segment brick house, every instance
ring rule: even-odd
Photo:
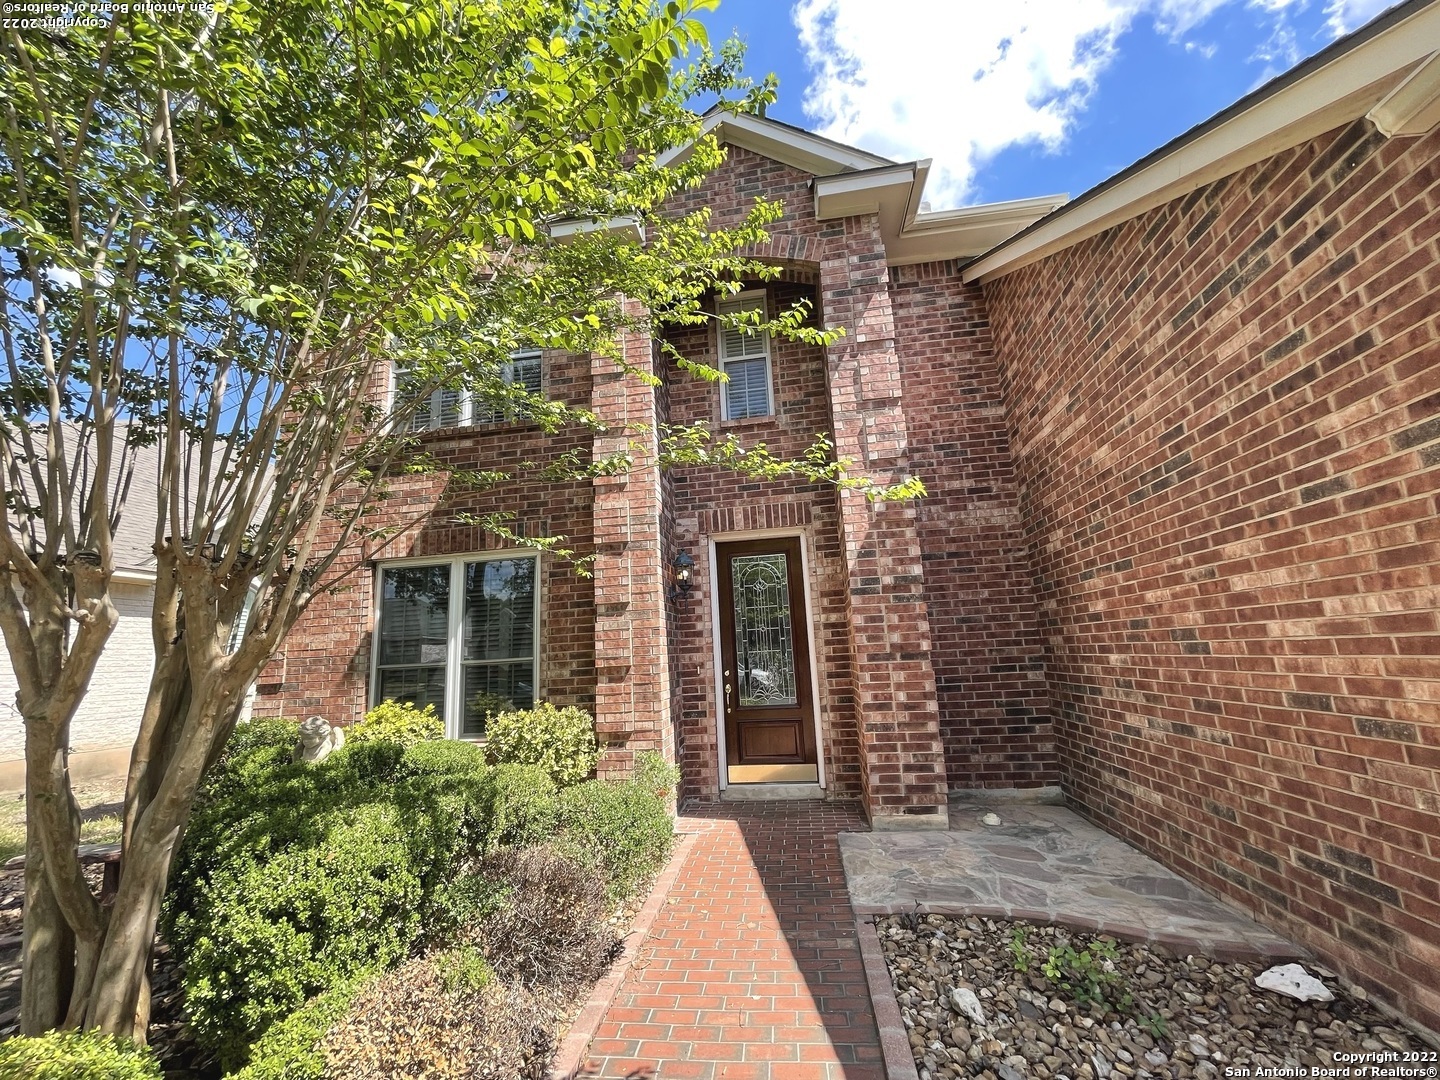
[[[486,704],[542,698],[593,710],[611,775],[651,747],[681,764],[686,798],[806,795],[861,799],[875,825],[944,826],[950,790],[1060,786],[1074,808],[1331,959],[1377,995],[1440,1030],[1440,129],[1440,3],[1415,0],[1393,10],[1076,200],[1030,199],[932,214],[920,209],[928,162],[897,164],[769,120],[714,115],[706,122],[730,148],[727,163],[685,201],[731,223],[762,193],[786,208],[762,254],[784,273],[736,301],[776,307],[801,294],[846,335],[828,349],[685,329],[673,338],[683,352],[725,366],[730,382],[705,385],[657,363],[661,386],[643,387],[598,358],[547,354],[517,358],[515,376],[620,425],[698,420],[791,455],[828,430],[842,455],[879,480],[919,475],[930,495],[916,504],[875,506],[822,485],[763,484],[700,468],[659,472],[642,452],[632,473],[561,490],[536,484],[436,505],[424,528],[374,555],[374,576],[314,607],[262,679],[257,710],[349,720],[385,695],[436,701],[454,735],[478,734]],[[466,402],[436,402],[427,441],[457,466],[505,465],[559,449],[532,429],[470,415]],[[453,516],[497,509],[597,556],[591,581],[557,561],[505,547]],[[397,500],[412,509],[434,503],[439,481],[422,481]],[[651,341],[624,341],[629,359],[650,363]]]

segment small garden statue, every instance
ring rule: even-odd
[[[339,727],[333,727],[320,715],[312,715],[300,724],[300,741],[293,753],[292,760],[314,764],[323,760],[335,750],[344,745],[345,737],[343,729]]]

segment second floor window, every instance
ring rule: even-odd
[[[729,380],[721,384],[722,421],[773,415],[771,397],[771,363],[768,333],[721,325],[719,329],[719,367]],[[720,314],[754,310],[759,310],[761,319],[765,318],[765,294],[763,290],[741,292],[735,297],[719,301],[718,310]]]
[[[503,400],[491,402],[483,395],[466,389],[441,387],[435,389],[419,400],[406,425],[407,431],[418,432],[462,425],[496,423],[512,418],[516,414]],[[542,353],[536,349],[514,353],[500,368],[499,375],[505,387],[520,386],[528,393],[539,394],[542,388]],[[398,404],[411,395],[407,391],[407,373],[401,371],[395,374],[394,399]]]

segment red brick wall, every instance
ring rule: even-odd
[[[1440,1030],[1440,504],[1440,258],[1440,135],[1384,141],[1361,121],[1248,169],[987,286],[1043,621],[1065,789],[1079,808],[1192,878],[1329,956],[1379,997]]]
[[[952,261],[892,268],[891,292],[904,389],[911,466],[928,488],[918,512],[936,684],[949,783],[952,788],[1041,786],[1060,782],[1044,674],[1044,658],[996,361],[984,296],[979,287],[964,284]]]
[[[333,723],[357,721],[368,705],[374,560],[481,552],[504,546],[477,526],[456,523],[456,515],[510,511],[516,514],[512,527],[532,535],[565,535],[582,555],[593,548],[590,485],[512,482],[481,493],[456,488],[442,503],[443,475],[396,481],[382,511],[371,518],[369,527],[421,523],[382,547],[356,545],[340,565],[352,568],[343,590],[317,599],[289,635],[279,656],[258,679],[254,715],[324,716]],[[595,706],[594,601],[592,584],[559,559],[542,556],[539,696],[562,705]],[[448,429],[424,436],[426,448],[444,463],[460,468],[519,469],[524,462],[543,463],[578,445],[588,449],[588,436],[547,437],[534,428],[518,424],[496,424]],[[573,404],[588,405],[590,390],[590,358],[546,353],[543,374],[547,393]]]

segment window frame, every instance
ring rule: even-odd
[[[379,639],[383,602],[383,580],[385,571],[435,566],[448,566],[450,573],[446,628],[447,632],[445,670],[445,738],[482,742],[487,737],[462,734],[464,699],[463,619],[465,605],[454,598],[464,596],[464,573],[467,565],[503,560],[528,559],[536,565],[533,604],[534,641],[531,660],[533,695],[532,707],[542,699],[540,679],[542,564],[540,553],[526,549],[505,549],[496,551],[378,561],[374,565],[370,642],[370,674],[366,697],[369,709],[378,705]],[[395,667],[410,667],[418,665],[387,665]]]
[[[452,390],[438,386],[430,395],[427,422],[422,428],[413,426],[419,411],[412,413],[405,426],[405,434],[420,434],[456,427],[475,427],[515,422],[511,416],[489,414],[479,417],[475,395],[467,388]],[[539,364],[539,386],[536,392],[543,394],[545,374],[544,349],[526,348],[512,351],[501,370],[501,376],[506,385],[513,385],[516,362],[534,359]],[[389,412],[393,414],[397,406],[402,367],[391,362],[389,384]],[[458,415],[454,424],[443,424],[443,394],[458,393]]]
[[[756,351],[733,357],[726,356],[724,343],[725,327],[717,323],[716,334],[716,357],[719,370],[728,376],[727,365],[732,362],[751,361],[763,358],[765,367],[766,412],[757,414],[751,413],[737,417],[730,415],[729,381],[719,381],[720,394],[721,422],[774,418],[777,414],[771,342],[771,335],[765,331],[746,336],[746,340],[754,339],[757,345]],[[717,301],[716,314],[725,314],[727,309],[743,308],[758,299],[763,321],[768,315],[768,292],[763,289],[749,289]]]

